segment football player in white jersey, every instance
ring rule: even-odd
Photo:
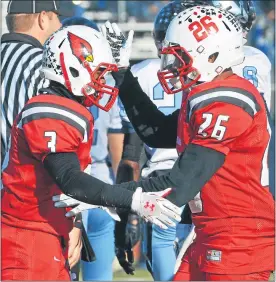
[[[234,73],[250,81],[258,90],[262,95],[265,101],[267,108],[269,114],[272,110],[271,101],[272,103],[272,81],[271,77],[272,67],[271,63],[267,56],[260,50],[247,44],[247,35],[253,25],[256,15],[254,1],[250,0],[244,1],[217,1],[213,0],[212,2],[214,6],[227,10],[238,18],[243,28],[245,44],[244,49],[245,59],[243,63],[232,68]],[[271,172],[270,175],[270,191],[275,198],[275,189],[274,191],[275,181],[274,173],[275,153],[274,146],[275,134],[274,130],[275,126],[272,122],[270,115],[268,115],[270,126],[272,129],[272,133],[269,151],[269,168]]]
[[[91,152],[92,162],[91,169],[89,173],[93,176],[109,184],[114,184],[114,181],[117,167],[121,158],[123,143],[122,121],[119,113],[120,109],[117,101],[110,111],[106,112],[95,106],[89,107],[94,119],[94,129],[93,144]],[[96,256],[96,261],[90,262],[82,261],[82,276],[84,281],[91,280],[112,280],[113,275],[112,270],[112,264],[115,256],[114,243],[114,221],[110,215],[103,209],[91,209],[83,212],[82,215],[83,223],[87,232],[88,238]],[[63,26],[78,25],[86,25],[98,30],[97,24],[84,18],[74,17],[63,20]]]
[[[145,236],[149,241],[145,242],[149,247],[146,252],[151,271],[155,280],[172,280],[175,263],[175,253],[173,248],[173,244],[176,237],[176,233],[174,227],[167,230],[161,230],[154,225],[151,236]],[[155,75],[160,68],[160,59],[149,59],[133,66],[131,70],[134,76],[138,77],[139,84],[143,90],[157,107],[166,114],[170,114],[180,107],[181,99],[181,94],[173,95],[165,95],[156,75]],[[243,64],[233,67],[233,71],[238,75],[251,81],[263,96],[269,110],[271,101],[271,83],[270,79],[271,68],[271,64],[266,55],[256,48],[249,46],[244,46],[245,50],[245,59]],[[141,173],[142,177],[148,177],[155,176],[172,167],[177,157],[175,149],[156,149],[145,146],[145,150],[148,158],[148,160]],[[155,21],[154,37],[156,45],[158,49],[162,48],[162,42],[170,22],[176,15],[184,9],[197,5],[203,1],[182,1],[182,3],[171,2],[160,11]],[[244,30],[244,37],[246,43],[246,37],[251,27],[256,16],[254,6],[252,1],[210,1],[207,3],[227,10],[238,18],[242,25]],[[186,228],[182,234],[182,238],[185,238],[190,228],[184,225],[178,225]],[[128,120],[123,108],[121,108],[121,114],[123,119]],[[182,250],[182,254],[188,246],[189,245],[185,244]],[[188,238],[193,238],[192,233]],[[181,258],[181,253],[178,257]]]
[[[91,152],[92,162],[90,174],[95,177],[109,184],[114,184],[117,167],[121,157],[122,152],[123,136],[122,125],[118,107],[116,102],[113,107],[108,113],[94,106],[90,108],[94,118],[94,131],[93,144]],[[87,231],[88,238],[96,256],[96,261],[92,262],[88,262],[82,261],[82,276],[84,281],[96,280],[109,281],[113,279],[112,265],[115,257],[114,238],[114,230],[115,222],[109,214],[105,210],[99,209],[93,209],[82,212],[83,223]]]
[[[190,233],[192,224],[180,224],[176,227],[171,227],[165,230],[150,224],[144,224],[144,232],[142,248],[144,256],[146,257],[147,267],[156,281],[170,281],[173,277],[176,260],[176,250]],[[157,73],[160,68],[160,58],[155,59],[148,59],[132,66],[131,70],[134,76],[137,77],[140,85],[143,90],[149,97],[159,110],[168,115],[181,107],[182,95],[182,91],[174,95],[166,95],[157,77]],[[141,171],[142,178],[151,177],[164,174],[172,168],[178,156],[175,149],[157,149],[144,145],[145,152],[147,160]],[[162,8],[156,17],[154,25],[154,30],[153,35],[157,49],[158,57],[162,47],[162,42],[170,22],[178,13],[195,5],[207,5],[208,3],[204,1],[173,1]],[[128,118],[122,105],[120,115],[125,122],[129,122]]]
[[[234,67],[233,66],[233,71],[238,75],[245,78],[254,84],[254,85],[263,96],[265,100],[267,107],[270,112],[271,108],[271,63],[268,58],[263,52],[258,49],[251,46],[245,45],[244,47],[245,59],[243,63]],[[249,0],[245,1],[218,1],[212,0],[213,6],[224,9],[228,11],[237,17],[242,25],[244,33],[245,42],[247,42],[247,35],[251,28],[256,17],[256,14],[254,5],[254,1]]]

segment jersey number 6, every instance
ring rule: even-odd
[[[209,16],[205,16],[199,21],[195,21],[191,23],[188,27],[190,31],[193,31],[193,34],[198,43],[199,42],[207,38],[209,34],[213,33],[217,33],[219,30],[217,26],[214,22],[210,21],[213,19]]]
[[[50,137],[50,140],[48,142],[48,147],[51,151],[52,153],[56,152],[56,132],[54,131],[46,131],[45,133],[44,131],[44,136],[46,137]]]

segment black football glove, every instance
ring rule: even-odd
[[[136,245],[140,238],[141,231],[140,224],[140,217],[135,214],[130,213],[128,214],[125,213],[124,215],[120,214],[121,220],[120,222],[116,222],[115,229],[115,239],[116,255],[119,262],[121,266],[127,274],[134,275],[135,269],[133,265],[134,261],[133,247]]]

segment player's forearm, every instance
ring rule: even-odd
[[[122,159],[119,165],[116,178],[116,183],[120,184],[121,183],[131,181],[136,181],[139,179],[140,173],[139,161],[140,159],[141,153],[143,146],[143,144],[141,140],[135,132],[133,133],[129,133],[124,135],[123,150]]]
[[[104,206],[113,207],[130,208],[132,200],[133,192],[121,188],[114,190],[112,185],[107,184],[100,180],[80,171],[77,173],[69,173],[72,175],[72,179],[69,185],[63,186],[63,192],[68,195],[82,202],[85,202],[89,204]]]
[[[172,183],[173,187],[175,187],[175,194],[172,194],[171,197],[172,202],[179,206],[186,204],[195,197],[223,164],[225,160],[225,155],[217,151],[208,148],[193,144],[189,144],[183,153],[178,158],[168,176],[169,179]],[[167,199],[170,199],[170,194]]]
[[[118,184],[131,181],[136,181],[139,179],[140,173],[139,163],[127,160],[121,160],[121,161],[118,168],[116,179],[116,183]]]
[[[51,175],[63,193],[82,202],[95,205],[108,206],[113,206],[125,208],[130,208],[132,200],[133,193],[132,191],[128,191],[120,187],[118,189],[114,190],[112,186],[101,181],[81,171],[78,159],[75,153],[60,153],[56,154],[51,154],[46,157],[44,161],[44,165],[49,174]]]
[[[137,133],[144,143],[151,147],[160,148],[175,148],[177,129],[178,112],[171,115],[165,115],[160,111],[159,111],[155,105],[143,91],[140,86],[137,78],[134,78],[130,70],[126,73],[124,81],[120,87],[119,95],[124,106],[129,119]]]
[[[122,157],[123,148],[123,144],[124,134],[122,133],[109,133],[108,136],[108,144],[110,156],[111,157],[112,167],[115,176],[117,173],[118,167],[121,159]]]
[[[134,181],[113,185],[109,185],[81,171],[79,163],[76,154],[72,153],[67,153],[51,154],[46,157],[44,161],[45,168],[54,179],[64,194],[83,202],[96,205],[109,206],[113,206],[125,208],[130,208],[133,194],[137,187],[142,187],[145,192],[156,192],[171,187],[176,189],[168,197],[169,200],[178,206],[182,206],[194,198],[200,191],[203,187],[223,164],[225,159],[225,155],[212,149],[197,145],[189,144],[184,153],[180,155],[171,171],[165,175],[136,182]]]
[[[135,186],[142,187],[144,191],[149,192],[160,191],[170,187],[175,188],[173,192],[167,197],[173,203],[180,207],[187,203],[195,197],[223,164],[225,159],[225,155],[221,153],[211,149],[197,145],[189,144],[184,153],[180,155],[173,167],[168,173],[164,175],[143,180],[135,183],[131,182],[121,184],[117,187],[124,187],[127,189],[134,189]]]

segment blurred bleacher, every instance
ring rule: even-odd
[[[91,19],[100,24],[108,20],[114,22],[119,22],[123,31],[127,32],[132,29],[135,31],[132,54],[132,60],[136,61],[145,59],[146,58],[156,58],[156,49],[152,39],[153,21],[156,15],[161,8],[170,1],[106,1],[100,0],[98,1],[72,1],[75,6],[75,15],[82,16]]]

